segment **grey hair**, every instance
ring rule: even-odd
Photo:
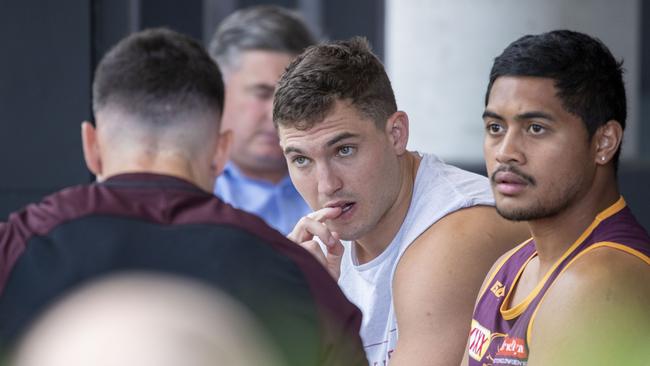
[[[261,50],[281,52],[296,55],[300,54],[305,48],[316,43],[316,38],[304,21],[296,12],[282,7],[270,5],[250,7],[236,11],[223,20],[211,40],[208,47],[210,56],[224,69],[230,71],[237,68],[238,58],[241,52],[249,50]]]

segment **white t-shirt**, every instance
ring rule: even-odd
[[[351,242],[343,242],[345,249],[342,261],[339,285],[350,300],[360,308],[363,314],[361,336],[370,365],[386,365],[395,347],[398,335],[398,330],[392,298],[392,286],[394,273],[400,258],[412,242],[434,223],[448,214],[463,208],[479,205],[494,205],[494,201],[487,178],[446,164],[435,156],[430,154],[424,154],[416,176],[411,203],[404,221],[398,232],[386,249],[372,261],[359,265]]]

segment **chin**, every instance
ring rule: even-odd
[[[557,215],[563,211],[566,205],[549,207],[535,205],[520,207],[509,207],[497,204],[496,207],[497,212],[504,218],[511,221],[531,221],[549,218]]]
[[[348,241],[352,241],[360,239],[365,233],[364,229],[357,227],[352,227],[348,225],[332,225],[329,230],[336,232],[339,236],[341,240]]]

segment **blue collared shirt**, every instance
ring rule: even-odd
[[[215,194],[224,201],[235,207],[256,215],[262,218],[272,227],[286,235],[291,231],[300,218],[312,211],[294,187],[288,175],[276,184],[266,181],[253,179],[246,176],[230,161],[224,169],[223,173],[218,177],[215,186]]]

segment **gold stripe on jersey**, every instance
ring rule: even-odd
[[[582,244],[586,239],[600,223],[602,221],[618,212],[626,206],[625,201],[621,195],[616,202],[598,214],[591,224],[583,232],[546,273],[542,279],[523,301],[510,309],[506,309],[507,302],[505,301],[502,303],[500,311],[504,319],[511,320],[520,315],[529,305],[539,293],[549,278],[566,258],[574,252],[580,244]],[[519,276],[519,273],[512,285],[513,289]],[[522,267],[522,271],[528,263],[529,259]]]
[[[650,257],[634,249],[619,243],[611,242],[600,242],[593,244],[577,255],[563,268],[556,278],[556,280],[562,275],[571,264],[590,251],[598,248],[607,247],[625,252],[634,256],[645,262],[646,264],[650,265]],[[527,330],[527,339],[530,345],[532,331],[532,327],[540,305],[541,304],[555,282],[549,286],[549,287],[538,303],[536,308],[531,316]]]
[[[494,269],[489,276],[488,280],[483,284],[481,290],[480,290],[478,299],[481,299],[484,295],[487,289],[492,287],[491,284],[495,277],[507,260],[508,260],[516,253],[534,238],[529,238],[514,248],[506,255],[504,257]]]

